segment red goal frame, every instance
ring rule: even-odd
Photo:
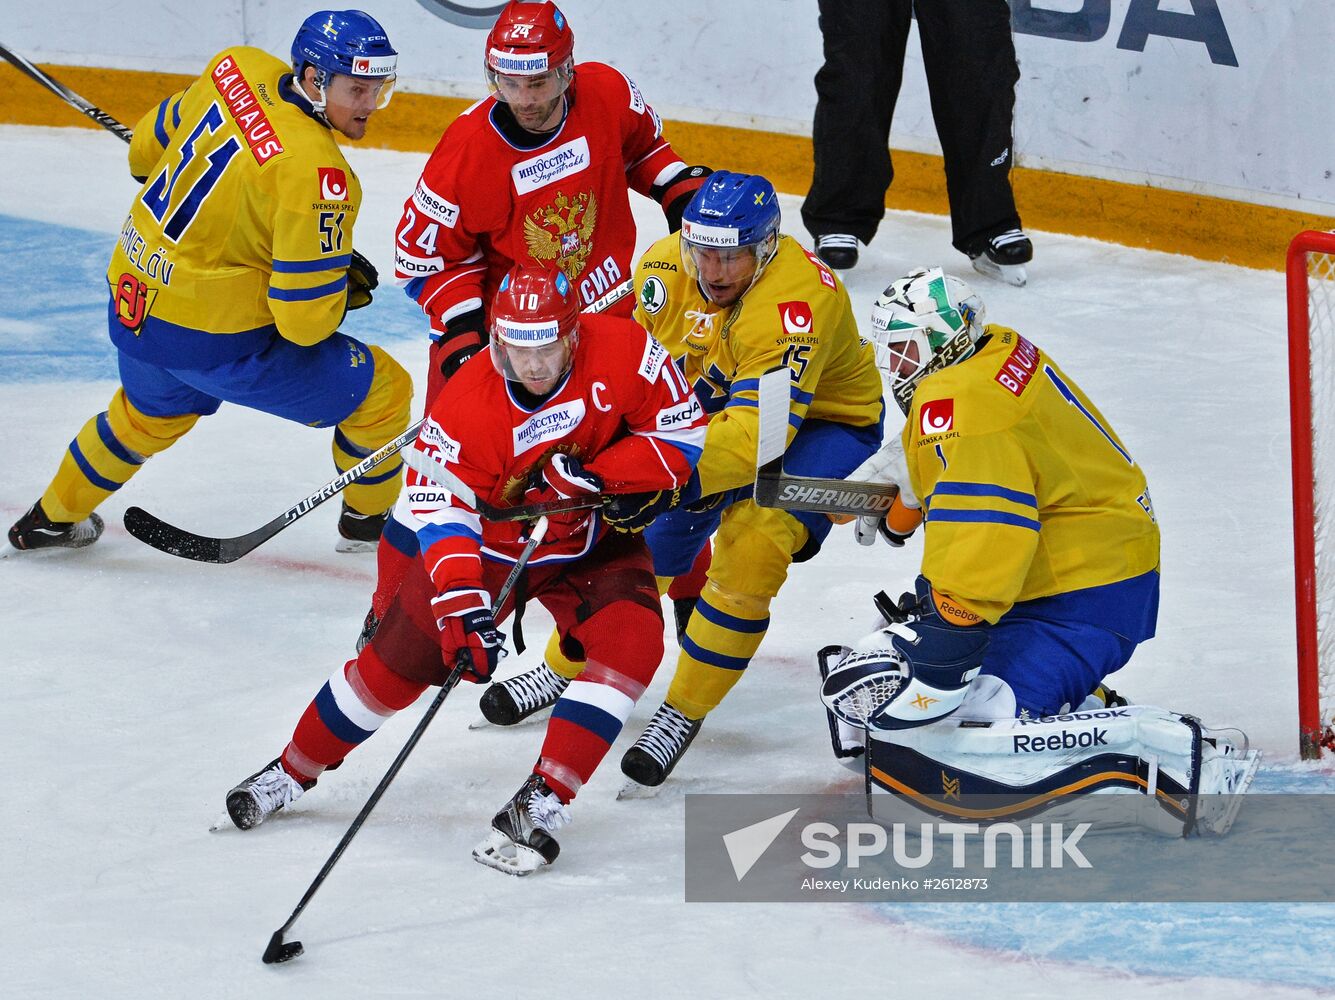
[[[1322,721],[1317,615],[1312,410],[1309,280],[1309,253],[1329,254],[1335,260],[1335,233],[1308,230],[1296,235],[1289,245],[1286,270],[1287,280],[1292,486],[1294,543],[1299,735],[1300,751],[1304,758],[1321,757],[1322,745],[1331,746]]]

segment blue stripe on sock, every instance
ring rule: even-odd
[[[146,459],[133,453],[123,445],[115,435],[109,424],[108,413],[104,411],[97,416],[96,427],[101,441],[114,456],[125,463],[133,465],[142,465]]]
[[[347,743],[359,744],[374,734],[356,725],[339,709],[329,684],[327,681],[322,687],[314,700],[319,718],[336,738]]]
[[[76,439],[70,443],[69,452],[76,464],[85,476],[92,484],[100,489],[112,492],[118,491],[124,483],[117,483],[102,476],[92,467],[82,452]]]
[[[601,708],[563,696],[555,703],[552,714],[552,719],[562,719],[589,731],[609,745],[615,741],[622,728],[622,721]]]
[[[380,466],[375,470],[364,475],[355,480],[355,484],[366,486],[379,484],[395,477],[401,472],[403,465],[402,461],[387,460],[386,464]]]
[[[723,669],[738,670],[744,670],[749,664],[750,658],[728,656],[702,647],[695,642],[688,634],[683,638],[682,650],[695,659],[703,663]]]
[[[381,540],[387,543],[403,555],[410,557],[417,556],[420,550],[417,534],[391,516],[386,523]]]
[[[735,632],[751,634],[763,633],[767,631],[770,621],[769,617],[759,620],[739,618],[728,614],[712,606],[703,599],[696,604],[696,610],[708,621],[715,625]]]

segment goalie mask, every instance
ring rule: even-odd
[[[552,391],[570,368],[578,338],[580,309],[575,290],[563,273],[519,264],[505,275],[492,303],[490,351],[494,367],[508,381],[520,383],[531,394],[544,395]]]
[[[917,384],[927,375],[969,358],[984,332],[985,308],[981,300],[964,281],[934,267],[917,269],[891,283],[873,303],[871,318],[878,365],[887,379],[900,409],[907,415]]]

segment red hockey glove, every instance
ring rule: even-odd
[[[526,504],[557,499],[569,499],[584,495],[598,493],[603,490],[603,482],[599,476],[584,469],[579,460],[563,453],[554,453],[534,477],[525,497]]]
[[[478,596],[476,591],[448,591],[432,600],[440,633],[440,645],[444,664],[451,669],[460,664],[464,665],[463,679],[478,683],[487,683],[504,653],[504,636],[497,628],[490,607],[477,607],[461,612],[448,610],[458,605],[462,599]]]

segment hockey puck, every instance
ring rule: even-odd
[[[301,955],[304,949],[300,941],[296,941],[284,943],[281,931],[276,931],[272,936],[262,957],[263,964],[276,964],[286,962]]]

